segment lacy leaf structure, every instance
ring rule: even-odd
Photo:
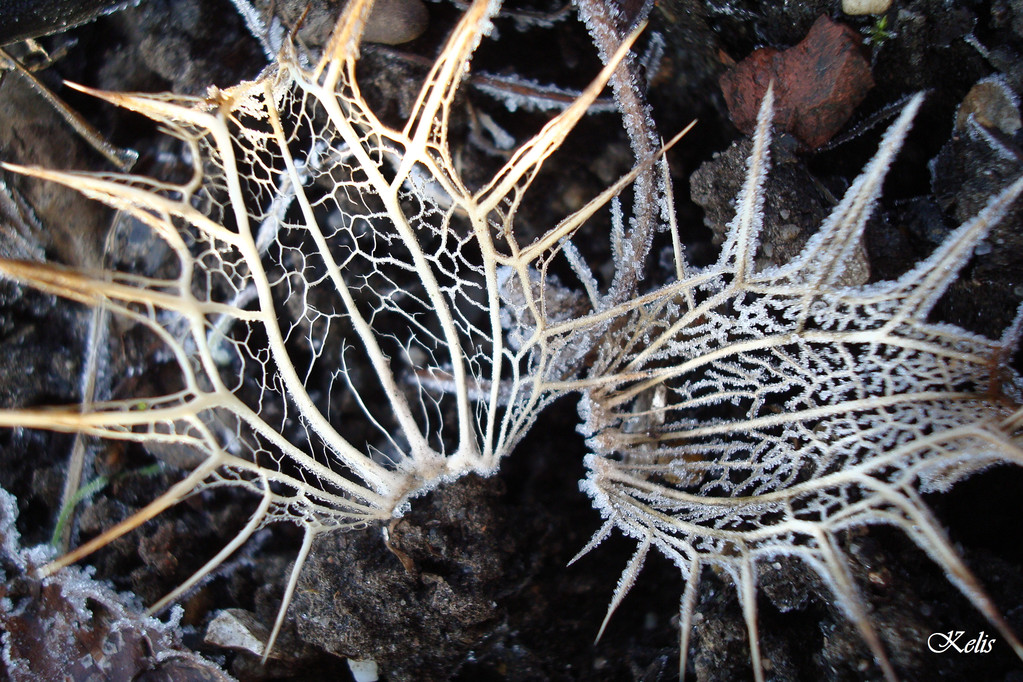
[[[757,566],[780,556],[795,557],[820,576],[871,648],[886,677],[897,676],[870,621],[836,537],[844,528],[885,523],[900,528],[943,569],[949,578],[1023,658],[1023,647],[960,559],[919,494],[944,490],[973,473],[1000,462],[1023,464],[1023,412],[1019,408],[1019,379],[1003,365],[1019,341],[1023,310],[998,342],[985,339],[950,325],[929,323],[927,315],[987,232],[1023,190],[1021,178],[994,197],[981,213],[960,227],[932,255],[896,281],[862,284],[862,236],[886,172],[922,100],[915,96],[883,138],[877,154],[798,257],[782,267],[755,268],[770,133],[771,91],[761,109],[746,182],[718,262],[619,308],[627,318],[625,338],[606,339],[587,381],[582,411],[591,448],[584,487],[607,520],[590,547],[617,527],[640,542],[611,603],[612,612],[633,582],[651,545],[675,561],[687,583],[681,605],[681,651],[683,675],[701,570],[716,566],[734,582],[746,621],[755,676],[763,680],[756,625]]]
[[[287,519],[305,528],[305,540],[285,595],[286,605],[316,533],[357,528],[401,514],[410,497],[469,472],[491,473],[556,393],[549,380],[571,377],[585,352],[583,333],[572,340],[547,334],[548,321],[585,316],[592,304],[547,276],[548,267],[580,225],[631,179],[631,175],[526,245],[515,231],[515,213],[541,166],[600,93],[639,31],[621,45],[592,85],[514,154],[486,185],[471,191],[461,180],[447,140],[448,117],[456,90],[498,4],[479,1],[469,7],[430,71],[404,128],[392,129],[380,122],[361,96],[355,75],[359,34],[372,3],[350,2],[321,60],[310,69],[292,48],[264,76],[202,99],[92,93],[157,121],[189,145],[195,166],[193,180],[181,186],[139,176],[63,173],[5,165],[6,169],[62,183],[134,217],[175,255],[166,277],[114,271],[97,275],[12,260],[0,264],[3,277],[106,311],[144,329],[172,379],[168,392],[67,408],[13,410],[0,416],[4,425],[62,430],[159,446],[184,446],[201,456],[190,474],[143,510],[51,565],[51,571],[100,547],[197,491],[219,485],[251,489],[261,500],[244,529],[188,581],[153,608],[158,609],[200,580],[267,523]],[[283,607],[270,642],[283,621]]]

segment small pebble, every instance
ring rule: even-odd
[[[374,5],[363,34],[363,41],[393,45],[401,44],[413,40],[424,32],[428,23],[428,15],[426,7],[421,0],[377,0]]]
[[[775,109],[773,123],[776,130],[789,132],[807,148],[814,149],[824,144],[841,129],[874,84],[869,63],[863,55],[861,37],[855,30],[821,15],[802,42],[784,51],[771,48],[758,49],[723,75],[719,81],[732,120],[739,129],[749,134],[754,130],[761,101],[769,83],[775,82]]]
[[[353,677],[356,682],[377,682],[379,679],[379,671],[378,664],[373,660],[364,660],[348,659],[348,665]]]
[[[848,15],[863,15],[882,14],[888,11],[892,5],[892,0],[843,0],[842,5],[842,11]]]
[[[971,88],[957,110],[955,126],[957,130],[962,131],[966,129],[968,117],[972,114],[976,122],[991,130],[998,130],[1007,135],[1013,135],[1021,126],[1021,119],[1016,96],[1001,78],[994,77],[981,80]]]

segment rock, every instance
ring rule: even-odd
[[[809,172],[804,161],[790,150],[796,144],[790,136],[783,134],[775,136],[771,148],[772,169],[765,180],[767,188],[760,242],[756,259],[757,269],[787,263],[799,253],[827,215],[835,199],[823,190],[824,185]],[[729,148],[703,164],[693,173],[690,180],[692,200],[704,210],[704,225],[712,231],[714,243],[721,243],[735,214],[734,200],[745,178],[746,161],[751,147],[751,140],[746,138],[736,142]]]
[[[790,132],[808,148],[819,148],[841,129],[874,84],[869,64],[861,52],[861,38],[853,29],[821,16],[814,24],[804,40],[797,45],[782,52],[772,48],[760,48],[722,76],[719,80],[733,124],[748,135],[753,132],[760,103],[769,84],[775,82],[775,101],[774,124],[776,130]]]
[[[285,27],[294,27],[301,43],[313,48],[321,47],[327,44],[336,22],[339,4],[332,0],[257,0],[254,5],[265,19],[271,12]],[[366,23],[361,42],[394,45],[409,42],[423,33],[427,28],[429,17],[427,9],[422,0],[377,0]]]
[[[220,611],[209,624],[204,640],[208,644],[221,647],[245,651],[257,656],[263,656],[265,644],[269,637],[269,631],[259,619],[251,612],[241,609],[232,608]]]
[[[411,41],[423,33],[426,29],[429,19],[426,7],[420,0],[377,0],[374,5],[363,34],[363,41],[395,45]]]
[[[849,15],[863,15],[882,14],[886,12],[891,8],[892,0],[843,0],[842,5],[842,12]]]
[[[947,217],[946,225],[956,225],[979,212],[991,197],[1023,173],[1023,150],[1011,134],[1020,128],[1020,120],[1015,95],[999,78],[984,78],[970,90],[957,110],[953,134],[930,163],[931,185],[937,204]],[[1023,207],[1014,205],[975,252],[975,258],[938,304],[937,313],[944,319],[976,332],[996,338],[1001,330],[1010,324],[1023,297],[1023,211]]]
[[[998,131],[1006,135],[1012,135],[1022,126],[1017,96],[1000,77],[989,77],[977,82],[970,90],[957,110],[955,124],[956,132],[965,132],[968,128],[970,115],[979,124],[993,131]]]

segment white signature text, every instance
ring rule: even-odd
[[[951,630],[946,632],[934,632],[928,638],[927,643],[930,650],[935,653],[943,653],[951,651],[959,653],[978,653],[983,654],[990,653],[994,644],[997,640],[986,636],[983,630],[975,637],[967,639],[965,631],[957,631]]]

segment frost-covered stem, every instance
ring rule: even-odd
[[[498,10],[500,3],[493,0],[474,0],[452,33],[426,79],[402,133],[410,142],[411,149],[401,161],[398,173],[399,178],[407,177],[415,163],[421,158],[428,158],[429,154],[425,153],[427,145],[438,138],[447,140],[447,120],[456,89],[467,71],[470,58],[482,35],[490,27],[490,18]],[[451,167],[445,144],[436,149],[445,157],[445,166]]]
[[[615,277],[607,298],[607,304],[619,303],[635,293],[639,282],[643,278],[644,266],[656,224],[660,189],[657,185],[655,169],[646,166],[637,176],[634,185],[635,202],[632,229],[628,237],[632,247],[631,257],[618,264]],[[626,55],[609,81],[616,102],[622,115],[624,126],[634,154],[639,162],[652,158],[659,152],[659,139],[648,107],[640,89],[636,63],[631,55]],[[592,38],[603,63],[607,63],[623,40],[618,22],[623,19],[611,0],[576,0],[578,11]]]
[[[885,329],[890,330],[906,324],[907,320],[925,316],[931,309],[970,257],[975,246],[1004,215],[1023,192],[1023,177],[1020,177],[999,193],[992,197],[981,212],[952,232],[932,255],[904,276],[901,280],[909,282],[920,280],[902,302],[899,309],[885,324]]]
[[[1023,645],[998,610],[977,579],[955,551],[940,525],[920,498],[916,491],[905,487],[899,490],[899,494],[870,480],[866,483],[874,488],[874,492],[905,514],[910,533],[917,545],[924,549],[930,558],[942,567],[950,581],[1000,633],[1019,658],[1023,659]]]
[[[977,399],[977,394],[966,392],[959,393],[948,391],[921,391],[921,392],[871,397],[857,400],[849,400],[839,405],[823,405],[815,408],[754,418],[733,422],[723,422],[704,427],[670,432],[656,435],[618,433],[615,441],[620,445],[635,443],[644,444],[666,442],[674,440],[685,441],[696,438],[727,433],[738,430],[749,431],[787,424],[794,424],[841,414],[845,412],[854,413],[925,401],[953,400],[972,401]]]
[[[851,572],[831,533],[826,533],[814,524],[806,524],[801,529],[816,539],[816,545],[825,562],[827,569],[822,575],[838,598],[839,606],[846,612],[858,629],[874,655],[876,661],[881,668],[886,680],[893,681],[898,679],[876,631],[872,626],[857,589]]]
[[[729,236],[722,247],[721,262],[730,257],[732,261],[733,279],[735,286],[743,286],[753,275],[754,262],[759,234],[763,221],[764,185],[770,165],[771,123],[773,116],[773,80],[768,86],[758,111],[757,124],[748,161],[747,175],[736,201],[736,214],[729,226]]]
[[[753,559],[748,554],[748,548],[741,547],[740,573],[737,587],[737,591],[748,633],[751,662],[756,682],[764,682],[764,673],[759,641],[757,619],[756,590],[756,572],[753,565]]]
[[[268,22],[264,22],[260,12],[249,0],[230,0],[242,18],[249,32],[259,43],[267,59],[272,61],[276,57],[284,43],[284,29],[279,19],[271,13]]]

